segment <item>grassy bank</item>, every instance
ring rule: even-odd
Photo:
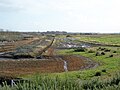
[[[119,64],[120,66],[120,58],[119,60],[120,56],[120,49],[118,48],[108,47],[106,48],[112,50],[109,52],[104,52],[105,54],[106,55],[102,55],[96,56],[96,54],[97,52],[102,53],[103,51],[97,50],[98,48],[96,47],[94,48],[89,48],[87,51],[83,52],[75,52],[74,49],[70,49],[62,50],[59,51],[59,54],[66,55],[66,54],[71,55],[69,54],[74,55],[81,55],[89,58],[93,60],[94,60],[94,61],[99,63],[99,66],[96,68],[94,68],[86,70],[76,72],[76,77],[79,77],[81,79],[85,79],[90,78],[95,76],[95,74],[99,72],[101,75],[99,76],[106,76],[104,75],[111,76],[111,74],[112,74],[119,71],[120,69]],[[92,53],[88,51],[92,50],[93,51]],[[113,55],[113,57],[110,56]],[[71,71],[70,74],[72,73]],[[74,73],[75,75],[75,72]]]

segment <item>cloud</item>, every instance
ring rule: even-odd
[[[56,8],[55,5],[53,6],[54,5],[50,3],[52,2],[53,4],[54,0],[50,0],[52,1],[50,2],[47,0],[46,1],[40,0],[0,0],[0,12],[14,12],[23,10],[24,12],[34,14],[39,14],[40,12],[44,12],[50,10],[54,10]]]
[[[16,2],[13,1],[15,0],[0,0],[0,12],[14,12],[19,11],[23,9],[22,5],[21,5]]]
[[[7,12],[8,14],[5,13],[6,17],[9,16],[9,13],[14,11],[13,18],[9,20],[11,20],[14,19],[15,19],[13,24],[14,26],[14,23],[19,22],[17,26],[18,28],[18,26],[22,28],[23,26],[23,22],[26,23],[24,26],[30,26],[31,29],[33,24],[34,25],[33,27],[34,29],[36,24],[39,25],[41,24],[43,29],[47,27],[49,27],[46,29],[56,28],[65,29],[73,31],[75,28],[78,32],[78,30],[87,30],[85,31],[94,30],[101,30],[105,31],[105,29],[108,29],[113,30],[114,28],[116,29],[120,29],[120,14],[119,10],[120,6],[120,1],[118,0],[0,0],[0,13],[3,12]],[[20,12],[19,14],[17,13]],[[7,18],[9,19],[9,17]],[[26,27],[28,28],[30,27]],[[29,22],[31,23],[28,23]]]

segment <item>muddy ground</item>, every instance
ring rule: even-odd
[[[76,55],[58,55],[56,52],[56,50],[59,50],[56,45],[56,39],[54,38],[52,39],[49,39],[49,43],[45,41],[48,41],[48,40],[40,41],[42,42],[38,44],[35,45],[43,44],[46,45],[46,46],[38,51],[41,53],[37,53],[35,57],[31,58],[30,57],[22,58],[15,58],[17,59],[9,58],[3,58],[5,57],[0,58],[0,73],[3,75],[16,75],[14,76],[20,75],[24,75],[36,73],[51,73],[71,71],[77,71],[82,69],[86,69],[96,67],[98,65],[97,63],[93,61],[88,58],[82,56]],[[28,39],[27,42],[23,41],[19,41],[12,43],[15,44],[11,51],[14,49],[15,50],[18,46],[25,45],[31,45],[29,44],[38,40],[38,38]],[[9,47],[4,50],[6,51],[2,51],[4,49],[1,49],[1,54],[2,53],[6,52],[8,50],[9,52],[11,47]],[[39,49],[39,47],[38,47],[33,50],[35,50]],[[46,42],[44,44],[44,41]],[[8,45],[4,46],[7,47],[7,46]],[[50,41],[51,40],[51,43]]]

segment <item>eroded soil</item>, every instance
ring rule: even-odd
[[[77,71],[82,69],[86,69],[96,67],[98,64],[90,59],[82,56],[76,55],[58,55],[55,51],[59,49],[56,49],[56,47],[54,43],[55,43],[54,37],[53,39],[49,39],[52,41],[49,44],[45,43],[46,46],[38,51],[41,52],[36,54],[41,57],[39,58],[34,57],[32,58],[23,58],[17,59],[1,58],[0,61],[0,73],[2,73],[4,75],[23,75],[37,73],[49,73],[64,72],[66,71],[64,67],[68,68],[67,69],[67,71]],[[14,45],[14,50],[17,46],[26,45],[32,43],[34,41],[39,40],[36,38],[34,38],[31,40],[16,42],[18,43]],[[35,51],[40,48],[38,47],[34,49],[36,50]],[[11,49],[9,48],[4,51]],[[41,44],[43,44],[43,40],[42,43],[38,43]],[[23,43],[24,42],[26,43]]]

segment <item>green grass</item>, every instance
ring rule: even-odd
[[[118,53],[112,53],[112,51],[116,50],[117,48],[115,48],[111,47],[111,52],[110,52],[106,52],[106,55],[99,56],[95,56],[95,53],[88,53],[87,51],[85,52],[74,52],[74,50],[72,49],[61,50],[60,49],[59,54],[66,55],[66,54],[69,55],[81,55],[89,58],[97,62],[99,62],[100,65],[96,68],[92,69],[85,70],[81,71],[77,71],[72,73],[73,72],[68,72],[69,75],[72,76],[74,75],[74,78],[80,77],[78,78],[83,79],[91,79],[89,78],[94,77],[95,73],[99,71],[100,73],[101,71],[102,76],[108,75],[107,76],[113,75],[112,74],[117,72],[120,71],[120,66],[119,68],[120,64],[120,58],[119,60],[120,56],[120,52],[118,48],[117,52]],[[110,54],[111,56],[111,54],[115,55],[113,57],[109,57]],[[106,72],[102,72],[102,70],[106,70]]]
[[[94,43],[98,43],[110,45],[120,45],[120,35],[111,35],[105,34],[107,35],[82,35],[78,37],[75,37],[81,41],[91,42]]]
[[[67,75],[65,79],[62,79],[57,76],[55,77],[50,78],[52,77],[41,76],[39,74],[38,76],[36,75],[33,79],[33,80],[28,82],[18,83],[18,84],[13,86],[9,86],[5,84],[4,84],[3,88],[1,85],[0,88],[2,90],[119,90],[120,88],[120,73],[118,73],[114,75],[110,78],[104,79],[99,78],[101,77],[94,78],[90,80],[84,80],[78,79],[76,80],[72,78],[69,78]]]

